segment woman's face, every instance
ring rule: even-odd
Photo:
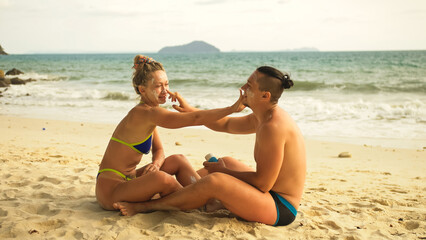
[[[154,104],[164,104],[166,101],[168,93],[167,93],[166,89],[169,90],[169,84],[167,76],[165,72],[161,70],[159,70],[152,73],[152,80],[148,81],[147,85],[144,89],[144,95],[147,101],[151,102]]]

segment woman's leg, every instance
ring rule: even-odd
[[[165,172],[171,175],[175,175],[177,180],[182,186],[186,186],[199,180],[201,178],[200,177],[195,170],[188,161],[184,155],[179,154],[175,154],[170,156],[165,159],[165,161],[160,169],[160,170]]]
[[[161,171],[151,172],[129,181],[123,182],[117,184],[117,180],[108,178],[98,177],[98,183],[99,189],[104,189],[110,191],[109,194],[99,194],[104,199],[99,199],[105,209],[113,209],[112,204],[117,201],[136,202],[141,202],[150,200],[155,194],[159,193],[163,197],[183,187],[173,176]]]

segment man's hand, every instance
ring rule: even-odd
[[[226,166],[224,161],[223,161],[221,157],[220,159],[219,157],[218,162],[209,162],[207,161],[203,162],[203,164],[206,170],[208,170],[209,173],[218,172],[224,172],[226,170]]]
[[[176,99],[179,103],[179,106],[175,104],[171,106],[174,108],[174,109],[180,112],[192,112],[197,110],[197,109],[188,104],[184,98],[177,92],[170,92],[168,89],[167,91],[169,95],[169,100],[170,98],[172,102],[176,102]]]

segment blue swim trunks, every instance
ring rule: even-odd
[[[284,226],[288,225],[294,221],[296,217],[297,213],[297,210],[284,198],[278,194],[273,191],[269,191],[269,192],[273,198],[276,206],[277,212],[277,219],[274,225],[275,226]]]

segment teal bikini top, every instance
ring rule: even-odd
[[[141,154],[148,154],[150,151],[152,144],[152,132],[144,141],[130,144],[128,143],[113,137],[110,139],[123,144],[130,147],[131,148],[137,152]]]

